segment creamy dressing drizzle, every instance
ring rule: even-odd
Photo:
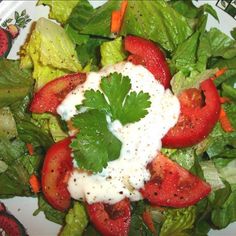
[[[153,160],[161,148],[161,139],[168,131],[172,127],[176,124],[179,114],[180,108],[178,100],[169,90],[165,90],[164,88],[147,69],[140,65],[134,65],[129,62],[124,62],[103,68],[100,72],[94,72],[88,73],[86,82],[82,85],[80,85],[68,95],[58,108],[57,112],[61,115],[62,119],[69,120],[77,113],[75,106],[81,103],[84,98],[84,92],[89,89],[100,90],[99,85],[102,77],[108,75],[113,72],[117,72],[129,77],[131,79],[132,91],[140,92],[141,91],[149,93],[150,97],[151,105],[146,116],[138,122],[122,126],[118,120],[111,122],[110,118],[107,116],[110,131],[122,141],[122,147],[119,159],[109,162],[107,167],[100,173],[91,175],[76,168],[71,175],[68,184],[68,189],[73,199],[78,199],[85,200],[89,203],[102,202],[113,204],[127,197],[132,201],[136,201],[142,199],[142,197],[138,190],[144,186],[144,182],[150,180],[150,173],[146,168],[147,164]]]

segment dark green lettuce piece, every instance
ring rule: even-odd
[[[2,163],[4,162],[7,168],[2,172],[0,174],[0,198],[3,198],[17,196],[31,196],[32,194],[29,183],[29,178],[33,171],[35,167],[38,163],[35,162],[35,159],[28,155],[27,152],[25,143],[18,139],[17,139],[12,142],[6,139],[0,139],[0,160]]]
[[[15,102],[23,99],[29,92],[32,88],[33,83],[33,79],[31,77],[31,71],[27,70],[20,69],[19,62],[20,61],[16,61],[4,59],[0,59],[0,108],[6,106],[8,106]]]
[[[38,208],[33,214],[34,216],[38,214],[42,211],[45,215],[46,219],[47,219],[55,223],[63,225],[65,222],[65,220],[66,212],[62,212],[54,208],[48,203],[44,199],[42,195],[39,195],[38,200]]]
[[[164,48],[169,51],[172,51],[176,49],[178,45],[188,38],[192,33],[192,31],[185,17],[184,17],[176,11],[163,0],[155,1],[151,1],[142,0],[138,1],[129,1],[126,13],[124,19],[121,31],[121,35],[126,35],[131,34],[150,39],[160,44]]]

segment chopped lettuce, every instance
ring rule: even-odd
[[[67,214],[65,219],[66,223],[63,229],[60,234],[62,236],[81,236],[84,230],[88,223],[88,217],[87,217],[85,209],[81,203],[77,202],[75,202],[73,208],[71,208]]]
[[[0,138],[5,137],[9,139],[16,137],[17,135],[16,123],[12,113],[8,106],[0,109]]]
[[[103,43],[100,48],[101,52],[101,62],[102,66],[105,66],[114,64],[124,60],[127,57],[124,51],[123,46],[123,42],[121,37],[119,37],[114,40],[106,42]]]
[[[196,209],[195,205],[190,207],[178,209],[168,209],[164,211],[164,215],[165,219],[161,229],[160,236],[182,236],[189,235],[186,230],[192,229],[196,218]]]
[[[81,66],[78,60],[77,55],[75,50],[75,46],[70,39],[63,28],[57,24],[51,21],[44,18],[40,18],[37,22],[34,31],[33,31],[29,40],[23,47],[20,53],[21,57],[21,67],[27,67],[30,61],[33,65],[33,76],[36,81],[36,89],[38,89],[51,80],[64,74],[81,70]]]
[[[39,0],[37,4],[38,5],[48,5],[50,8],[49,18],[54,19],[61,23],[65,23],[68,18],[70,15],[73,9],[78,3],[81,0],[69,0],[71,1],[63,0],[59,0],[61,1],[55,0]]]
[[[173,76],[171,82],[172,91],[177,95],[181,93],[184,90],[190,88],[199,88],[200,83],[205,80],[211,77],[216,73],[217,69],[211,69],[209,70],[205,70],[204,72],[200,73],[196,71],[193,71],[190,75],[189,77],[186,77],[184,73],[181,71],[180,71]]]
[[[164,0],[154,1],[139,0],[141,1],[129,1],[120,34],[124,36],[128,34],[131,34],[150,39],[158,43],[164,48],[172,52],[176,48],[178,44],[182,42],[189,37],[192,33],[191,27],[188,24],[186,18],[181,15],[167,4]],[[68,20],[69,24],[83,34],[93,35],[112,38],[114,37],[110,31],[111,12],[120,8],[121,0],[109,1],[94,11],[90,10],[86,18],[80,23],[78,16],[78,11],[74,10]],[[143,12],[139,12],[141,8]]]
[[[16,102],[16,101],[23,100],[25,96],[29,93],[32,88],[33,82],[30,71],[26,69],[20,69],[19,62],[19,61],[8,60],[6,59],[1,59],[0,62],[0,108],[11,105],[12,104]]]
[[[41,194],[40,194],[38,198],[38,208],[33,214],[34,216],[38,214],[42,211],[45,215],[46,219],[47,219],[55,223],[63,225],[65,220],[66,213],[61,211],[57,210],[50,205],[43,197]]]
[[[67,132],[64,131],[62,126],[56,116],[52,116],[54,115],[47,113],[43,113],[45,114],[34,114],[32,115],[33,119],[32,121],[35,123],[51,136],[55,142],[59,141],[67,137]]]

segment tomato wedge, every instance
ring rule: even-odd
[[[174,148],[179,148],[186,147],[194,145],[198,143],[208,136],[214,127],[219,118],[220,110],[220,98],[217,90],[212,80],[211,79],[207,79],[200,84],[200,88],[204,95],[205,99],[202,104],[199,101],[199,96],[189,96],[189,94],[193,92],[192,89],[184,91],[179,97],[180,102],[181,106],[181,112],[177,124],[172,128],[167,133],[162,140],[163,147]],[[190,105],[191,103],[196,105]]]
[[[29,108],[31,112],[38,113],[42,113],[49,112],[55,114],[57,113],[56,110],[58,106],[70,91],[74,89],[77,85],[82,84],[86,79],[86,74],[84,73],[73,73],[75,74],[71,74],[63,76],[51,81],[44,86],[38,91],[35,94],[31,103],[30,108]]]
[[[182,207],[186,207],[192,205],[196,203],[200,200],[205,197],[210,193],[211,189],[210,185],[202,180],[198,177],[193,175],[189,172],[180,166],[163,155],[159,154],[152,162],[150,166],[151,180],[145,184],[144,188],[140,190],[143,196],[143,197],[149,200],[151,204],[161,206],[175,207],[177,208]]]
[[[151,41],[140,37],[134,36],[126,36],[124,40],[124,44],[125,50],[126,50],[131,53],[131,54],[128,59],[129,60],[133,62],[135,64],[140,64],[146,67],[154,76],[165,88],[169,88],[170,86],[171,74],[167,63],[164,54],[158,46]]]
[[[128,235],[131,218],[131,214],[130,203],[128,199],[125,199],[113,205],[110,205],[101,203],[87,204],[87,210],[89,217],[91,221],[99,232],[103,235],[108,236],[126,236]]]
[[[71,172],[73,168],[72,160],[71,155],[71,150],[69,146],[71,142],[71,138],[67,138],[60,141],[51,146],[47,152],[45,158],[43,165],[42,172],[42,190],[47,201],[55,208],[61,211],[64,211],[70,207],[71,198],[69,193],[67,189],[67,178]]]

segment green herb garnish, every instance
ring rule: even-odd
[[[117,73],[113,73],[108,76],[102,78],[100,86],[102,91],[87,90],[85,93],[85,98],[82,103],[83,104],[77,106],[77,109],[86,108],[86,111],[75,116],[72,120],[75,127],[79,129],[79,132],[71,145],[74,152],[74,157],[77,163],[80,168],[96,172],[100,172],[103,168],[107,166],[108,161],[116,160],[119,156],[122,145],[121,141],[112,134],[108,127],[108,123],[107,119],[118,120],[124,125],[138,121],[148,113],[147,108],[150,107],[151,102],[149,100],[150,97],[148,93],[138,92],[140,93],[130,92],[131,88],[131,83],[128,77]]]

